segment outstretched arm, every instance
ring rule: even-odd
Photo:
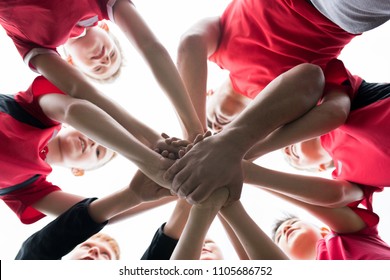
[[[365,224],[360,217],[347,206],[349,203],[357,201],[363,198],[363,192],[357,185],[345,181],[337,180],[333,180],[315,177],[292,174],[269,170],[248,162],[244,162],[245,182],[255,185],[306,210],[321,220],[333,230],[340,233],[347,232],[355,232],[365,227]]]
[[[175,162],[166,173],[165,178],[173,181],[172,188],[179,196],[186,197],[191,201],[201,203],[216,189],[224,186],[228,187],[230,194],[230,200],[236,200],[240,197],[243,180],[241,165],[241,161],[247,152],[254,144],[263,139],[279,127],[298,118],[315,106],[322,94],[324,81],[322,72],[319,67],[308,64],[302,64],[284,73],[271,82],[239,116],[219,133],[204,140],[196,145],[181,159]]]
[[[249,160],[253,160],[267,153],[287,146],[299,142],[319,136],[320,136],[344,124],[348,116],[350,109],[350,97],[345,92],[340,89],[334,89],[325,94],[321,103],[315,107],[298,119],[283,126],[278,129],[263,140],[259,142],[246,154],[245,158]]]
[[[203,132],[201,125],[189,98],[185,87],[178,72],[176,67],[167,51],[158,40],[138,13],[133,5],[126,0],[120,0],[114,5],[113,12],[115,21],[120,28],[124,33],[132,44],[137,48],[139,52],[145,59],[161,87],[167,94],[174,106],[181,122],[183,129],[185,139],[193,140],[196,135]]]
[[[282,251],[262,230],[252,219],[245,210],[240,201],[236,201],[220,210],[220,212],[223,217],[228,223],[235,233],[246,252],[250,260],[286,260],[288,258]]]
[[[188,219],[178,243],[171,257],[171,260],[199,260],[204,241],[209,228],[215,217],[225,202],[228,196],[228,192],[226,188],[221,188],[211,195],[209,199],[202,204],[192,205]]]
[[[134,163],[146,174],[151,178],[162,185],[168,186],[167,182],[162,180],[162,175],[166,168],[174,162],[163,157],[151,149],[159,141],[164,139],[149,128],[127,114],[129,123],[133,123],[133,126],[127,130],[111,117],[103,110],[94,104],[88,101],[75,98],[66,95],[56,94],[48,94],[40,97],[39,103],[44,113],[51,119],[71,125],[92,139],[98,142],[106,147],[116,151]]]
[[[363,192],[357,185],[344,180],[328,179],[315,176],[308,176],[283,172],[267,169],[249,162],[247,161],[243,161],[243,166],[245,177],[245,182],[249,184],[255,185],[260,188],[274,191],[301,201],[305,203],[330,208],[342,207],[347,205],[352,202],[359,200],[363,198]]]
[[[217,48],[220,38],[220,17],[213,17],[203,19],[194,25],[187,31],[182,36],[179,44],[177,62],[179,72],[183,80],[199,119],[205,132],[207,130],[206,121],[206,115],[205,111],[206,105],[206,99],[208,67],[207,69],[208,58]]]

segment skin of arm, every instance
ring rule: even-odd
[[[206,121],[206,114],[205,110],[206,106],[207,77],[208,73],[207,64],[208,58],[217,48],[220,37],[220,17],[211,17],[200,21],[190,28],[187,32],[182,35],[179,45],[177,63],[179,72],[183,80],[199,119],[205,132],[207,130]]]
[[[252,219],[245,210],[240,201],[236,201],[220,210],[220,213],[229,224],[232,229],[251,260],[287,260],[288,258],[282,251],[261,229]]]
[[[298,118],[316,105],[323,91],[324,77],[321,69],[317,66],[309,64],[302,64],[275,78],[249,105],[242,113],[219,133],[205,139],[196,145],[181,159],[175,162],[168,170],[164,176],[168,180],[173,180],[172,190],[182,197],[186,197],[191,202],[201,203],[216,189],[224,186],[228,187],[230,194],[230,201],[236,200],[240,197],[243,180],[241,162],[244,156],[253,145],[281,126]]]
[[[261,187],[266,186],[265,190],[293,204],[306,210],[329,226],[334,231],[341,233],[355,232],[365,227],[365,224],[361,218],[346,205],[350,203],[359,200],[364,197],[361,189],[354,184],[346,182],[334,180],[330,180],[314,177],[291,174],[287,174],[282,172],[273,171],[257,166],[247,161],[244,166],[246,182]],[[336,198],[334,203],[325,200]]]
[[[357,201],[363,198],[363,191],[355,184],[347,181],[334,179],[328,179],[315,176],[307,176],[276,171],[264,168],[247,161],[243,161],[243,166],[246,183],[255,185],[263,189],[266,189],[292,197],[305,203],[320,206],[327,208],[334,208],[343,207],[355,201]]]
[[[68,124],[106,147],[118,152],[134,163],[149,176],[162,185],[169,186],[165,180],[162,180],[162,175],[165,169],[172,164],[172,161],[163,157],[149,148],[153,144],[146,137],[153,138],[153,142],[157,142],[157,139],[163,140],[163,138],[130,116],[129,119],[134,125],[130,132],[113,119],[104,111],[94,104],[86,100],[74,98],[70,96],[57,94],[48,94],[40,97],[39,103],[44,113],[50,118],[59,122]],[[145,137],[139,133],[144,129],[148,135]],[[142,137],[140,141],[130,133],[134,132],[137,136]],[[110,135],[109,139],[106,135]]]
[[[248,260],[250,259],[241,243],[239,239],[232,228],[222,215],[219,212],[218,217],[219,219],[224,228],[226,233],[227,233],[229,240],[231,243],[240,260]]]
[[[201,125],[189,98],[185,87],[175,65],[172,60],[167,51],[161,44],[137,12],[134,6],[126,0],[120,0],[114,6],[113,13],[115,21],[130,41],[144,58],[148,64],[160,86],[168,95],[175,108],[180,119],[185,134],[183,138],[193,140],[196,135],[203,132]]]
[[[211,224],[228,197],[228,192],[226,188],[219,188],[205,203],[192,206],[190,212],[188,219],[178,243],[171,257],[171,260],[199,260],[205,237]]]
[[[246,159],[253,160],[267,153],[287,146],[299,142],[325,134],[345,123],[350,110],[350,99],[348,95],[341,90],[334,89],[326,94],[323,99],[322,103],[315,107],[298,119],[283,126],[271,134],[262,141],[258,142],[245,156]]]

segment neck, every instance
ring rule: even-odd
[[[60,138],[58,137],[56,137],[50,141],[47,146],[49,151],[46,158],[46,162],[50,165],[62,165],[62,155],[60,147]]]

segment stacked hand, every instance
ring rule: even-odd
[[[227,187],[230,194],[228,202],[237,200],[240,198],[243,182],[243,177],[241,164],[242,156],[231,143],[216,135],[209,137],[211,133],[200,135],[192,143],[179,150],[179,158],[167,171],[164,175],[164,179],[168,181],[172,181],[172,191],[182,198],[186,198],[189,203],[200,203],[207,199],[216,189],[223,187]],[[175,142],[176,141],[172,141],[172,146]]]

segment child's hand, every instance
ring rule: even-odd
[[[158,199],[172,195],[169,189],[162,187],[149,178],[145,175],[139,170],[138,170],[130,183],[129,188],[131,195],[135,196],[139,199],[140,203],[143,202],[158,200]]]
[[[189,144],[184,148],[179,151],[179,158],[181,158],[192,149],[192,147],[201,141],[202,141],[206,138],[212,135],[213,134],[209,131],[207,131],[202,135],[203,134],[198,134],[192,143]]]
[[[179,154],[181,150],[185,149],[190,142],[188,140],[184,140],[174,137],[169,137],[167,134],[163,133],[160,135],[164,138],[157,142],[156,147],[153,149],[158,153],[160,154],[164,157],[175,160],[179,158]]]

